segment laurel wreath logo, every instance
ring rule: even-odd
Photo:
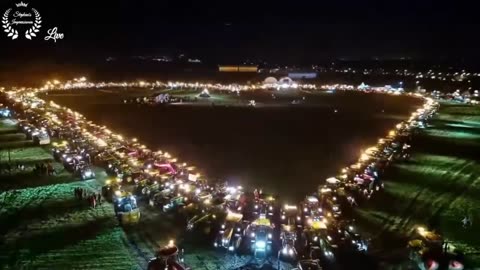
[[[2,22],[4,30],[4,32],[8,33],[8,35],[7,36],[12,38],[12,40],[14,40],[18,38],[18,31],[11,26],[8,20],[8,16],[11,10],[11,8],[9,8],[4,14],[2,18]]]
[[[30,40],[34,37],[36,36],[35,32],[39,32],[39,28],[41,27],[41,18],[40,14],[36,9],[32,8],[32,10],[35,14],[35,21],[32,27],[25,32],[25,37]]]
[[[7,36],[14,40],[18,38],[18,31],[13,27],[12,26],[8,18],[12,8],[8,8],[10,9],[6,10],[2,17],[2,22],[4,30],[7,34]],[[33,24],[32,27],[25,31],[25,38],[29,39],[31,41],[32,37],[36,37],[36,33],[40,31],[39,29],[41,28],[41,23],[42,23],[40,14],[36,9],[32,8],[32,10],[35,16],[35,19]]]

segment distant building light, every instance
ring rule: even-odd
[[[258,71],[258,67],[256,66],[219,66],[219,72],[256,72]]]
[[[190,63],[201,63],[201,60],[199,59],[193,59],[189,58],[188,61]]]
[[[258,67],[256,66],[239,66],[239,67],[238,71],[241,72],[256,72],[258,71]]]
[[[238,66],[219,66],[219,71],[222,72],[238,72]]]
[[[292,78],[293,79],[313,79],[317,77],[317,73],[315,72],[291,72],[293,73],[288,73],[288,77]]]

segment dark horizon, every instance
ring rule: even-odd
[[[5,61],[23,63],[32,60],[66,59],[80,63],[101,58],[151,54],[174,54],[183,52],[208,62],[231,61],[241,61],[245,59],[257,59],[285,63],[313,63],[335,59],[393,59],[408,58],[426,60],[447,59],[453,61],[472,61],[480,56],[477,47],[478,39],[474,34],[479,22],[470,4],[454,3],[446,1],[404,1],[400,3],[377,3],[373,1],[348,1],[321,3],[313,1],[292,2],[284,1],[272,2],[209,3],[163,1],[159,3],[152,1],[83,1],[74,3],[55,1],[48,2],[35,0],[28,3],[39,10],[43,18],[42,34],[46,34],[47,29],[57,26],[59,31],[65,34],[65,38],[55,43],[43,40],[43,35],[32,40],[11,40],[3,34],[0,38],[2,45],[1,57]],[[1,11],[11,7],[18,1],[5,1],[0,5]]]

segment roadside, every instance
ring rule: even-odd
[[[480,144],[478,140],[480,132],[480,111],[478,107],[459,104],[445,103],[441,107],[439,113],[422,133],[415,137],[412,143],[414,152],[410,161],[403,163],[396,164],[388,170],[385,182],[385,191],[370,202],[368,208],[357,209],[357,216],[366,230],[371,232],[373,245],[379,250],[385,250],[376,254],[391,261],[403,261],[407,256],[406,246],[416,227],[425,226],[440,233],[449,244],[450,248],[462,252],[467,258],[467,269],[480,266],[480,239],[477,233],[480,229],[480,166],[477,155],[480,150]]]

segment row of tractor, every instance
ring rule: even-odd
[[[18,124],[21,132],[25,134],[27,140],[32,140],[34,144],[39,145],[46,145],[50,144],[50,135],[47,131],[44,124],[44,118],[37,114],[31,115],[27,113],[23,114],[24,119],[18,119]],[[15,112],[8,106],[3,106],[3,104],[0,104],[0,117],[8,117],[8,118],[12,117]]]
[[[368,249],[368,241],[360,236],[351,214],[353,208],[370,199],[375,192],[380,192],[385,187],[381,179],[385,169],[392,162],[408,160],[410,156],[410,145],[411,135],[427,125],[428,120],[432,117],[438,108],[438,104],[427,98],[425,106],[417,110],[408,121],[398,124],[395,130],[390,131],[387,137],[380,139],[376,145],[365,150],[361,155],[357,163],[343,169],[337,176],[326,179],[324,184],[320,186],[316,192],[306,197],[302,202],[292,205],[287,204],[281,207],[272,196],[266,196],[253,192],[254,198],[247,202],[240,212],[229,211],[224,223],[220,228],[213,246],[232,251],[241,252],[243,248],[250,251],[254,256],[275,255],[282,261],[301,261],[305,258],[316,261],[322,261],[324,265],[335,262],[336,258],[344,254],[351,254],[355,252],[365,253]]]
[[[55,160],[63,165],[66,170],[83,180],[94,179],[96,176],[94,171],[92,165],[98,165],[103,162],[102,156],[112,148],[118,145],[118,138],[99,135],[105,128],[93,125],[77,113],[59,106],[53,103],[47,103],[27,93],[19,96],[10,96],[10,104],[15,117],[19,120],[19,125],[26,134],[35,140],[37,135],[42,145],[42,136],[46,136],[48,139],[52,138],[55,140],[52,144],[52,154]],[[125,223],[134,223],[138,222],[140,215],[134,196],[120,189],[108,189],[112,191],[106,198],[111,200],[114,204],[114,210],[120,222]]]
[[[104,127],[93,124],[77,113],[53,103],[46,103],[32,95],[27,94],[10,94],[12,108],[22,120],[22,127],[31,130],[39,130],[58,140],[52,150],[56,160],[63,163],[64,167],[84,179],[96,177],[89,164],[103,167],[110,176],[102,190],[103,196],[113,203],[115,212],[122,224],[137,223],[141,217],[138,202],[144,200],[147,205],[162,212],[175,214],[182,209],[188,209],[187,230],[194,231],[206,224],[214,232],[213,246],[230,252],[251,254],[256,258],[267,258],[275,255],[280,261],[315,265],[335,263],[337,257],[354,252],[367,252],[369,242],[360,236],[351,214],[351,209],[370,199],[373,194],[383,189],[382,175],[386,167],[392,162],[410,159],[410,136],[419,129],[424,128],[439,106],[432,99],[427,99],[423,108],[417,110],[408,121],[400,123],[374,146],[363,151],[357,163],[343,169],[337,176],[328,178],[317,190],[298,203],[282,205],[277,198],[257,190],[245,190],[241,187],[207,183],[193,168],[179,162],[169,154],[161,151],[151,151],[134,139],[128,140]]]
[[[39,145],[43,145],[50,144],[50,139],[57,140],[52,143],[52,155],[57,162],[62,163],[65,169],[81,179],[86,180],[95,178],[95,174],[91,166],[91,155],[95,153],[96,149],[92,149],[91,145],[83,139],[82,131],[74,126],[74,124],[66,118],[62,124],[56,123],[49,118],[49,114],[45,114],[43,103],[39,101],[32,103],[31,107],[26,109],[27,103],[12,103],[12,109],[17,118],[20,129],[26,134],[27,138],[32,140]],[[63,136],[59,135],[63,132]],[[64,135],[68,133],[68,136]]]
[[[71,140],[71,143],[69,143],[65,140],[53,143],[52,153],[54,158],[57,162],[61,162],[66,170],[72,172],[74,175],[79,177],[83,180],[94,179],[95,177],[95,173],[91,167],[91,152],[82,144],[77,141],[79,140]]]

